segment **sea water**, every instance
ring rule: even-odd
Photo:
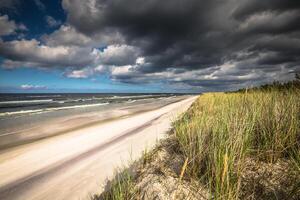
[[[126,105],[145,104],[148,102],[167,101],[179,95],[177,94],[124,94],[126,93],[118,94],[78,94],[73,93],[69,94],[0,94],[0,135],[7,134],[14,131],[23,129],[34,126],[36,124],[46,122],[56,118],[70,116],[75,116],[79,114],[108,110]]]

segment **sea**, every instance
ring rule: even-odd
[[[25,93],[27,94],[0,94],[0,135],[9,133],[13,131],[22,129],[31,125],[38,124],[42,122],[46,122],[52,119],[62,117],[71,116],[75,116],[79,114],[107,110],[120,106],[128,105],[143,104],[159,100],[162,101],[166,101],[171,98],[176,98],[179,94],[162,93],[132,94],[133,93],[112,94],[78,93],[72,93],[64,94],[60,93],[56,94],[36,94],[38,93],[31,94]]]

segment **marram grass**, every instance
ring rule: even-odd
[[[116,176],[110,183],[109,190],[106,191],[100,195],[95,195],[90,199],[95,200],[130,200],[137,199],[137,191],[134,187],[134,183],[132,173],[126,169],[125,170],[118,174]]]
[[[228,93],[208,93],[201,96],[184,116],[183,118],[174,123],[174,131],[183,153],[190,160],[187,171],[189,176],[193,178],[196,177],[209,187],[212,199],[239,199],[241,187],[241,173],[244,167],[245,162],[245,158],[250,157],[267,162],[275,162],[279,159],[287,159],[292,161],[299,170],[300,130],[300,90],[296,88],[290,88],[283,91],[274,88],[270,88],[266,91],[254,90],[246,92]]]

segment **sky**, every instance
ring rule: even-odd
[[[296,73],[300,73],[300,0],[163,0],[40,0],[0,0],[0,93],[31,92],[137,92],[145,93],[154,92],[191,92],[226,91],[255,86],[276,81],[285,81],[292,80]]]

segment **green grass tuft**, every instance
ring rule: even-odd
[[[114,179],[109,183],[109,190],[106,191],[100,195],[96,195],[91,199],[96,200],[128,200],[135,199],[137,192],[134,186],[133,175],[127,170],[125,170],[120,173],[116,175]]]

